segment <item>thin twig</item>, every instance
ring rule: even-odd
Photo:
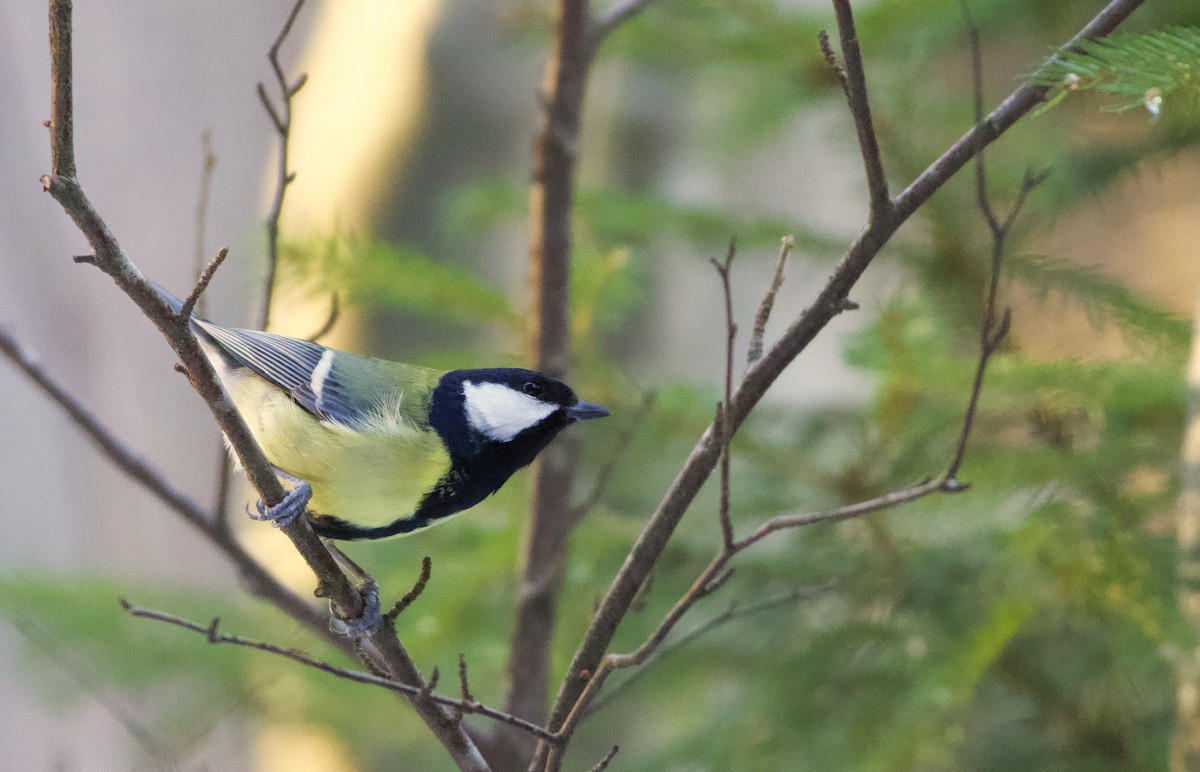
[[[892,508],[924,497],[937,492],[956,492],[965,488],[947,489],[947,477],[940,477],[919,482],[868,500],[809,514],[775,516],[766,521],[747,536],[735,543],[735,550],[741,551],[756,543],[772,533],[782,530],[823,523],[837,522]]]
[[[779,376],[845,306],[847,295],[897,229],[968,162],[977,148],[977,137],[990,144],[1043,101],[1048,90],[1041,86],[1025,86],[1012,93],[977,126],[955,142],[896,198],[892,218],[871,220],[839,262],[817,297],[748,371],[733,397],[730,414],[735,427],[745,420]],[[552,729],[560,726],[577,704],[589,681],[585,674],[596,672],[620,623],[660,558],[683,515],[718,464],[720,451],[714,427],[709,427],[699,440],[641,532],[589,623],[562,681],[547,726]],[[1107,36],[1146,0],[1113,0],[1058,51],[1067,51],[1081,40]]]
[[[319,632],[327,632],[327,617],[278,581],[226,533],[210,531],[210,522],[201,507],[171,485],[166,476],[146,459],[133,452],[74,396],[50,376],[26,354],[12,336],[0,328],[0,351],[30,378],[38,388],[55,402],[80,429],[93,440],[110,463],[141,485],[202,534],[211,539],[219,549],[237,568],[253,592],[273,602],[292,617]]]
[[[967,0],[959,0],[960,9],[968,38],[971,65],[972,85],[973,120],[977,130],[974,158],[976,194],[978,206],[995,239],[1003,239],[1003,229],[993,210],[987,190],[983,139],[978,129],[982,123],[984,115],[984,102],[981,47],[978,30],[972,19]]]
[[[733,548],[727,547],[706,567],[669,611],[659,625],[636,650],[627,654],[608,654],[601,661],[595,672],[588,678],[579,698],[557,732],[562,741],[560,747],[551,750],[548,756],[546,766],[548,770],[556,769],[561,762],[562,752],[585,716],[591,701],[598,695],[609,675],[616,670],[634,667],[644,664],[661,645],[687,611],[701,599],[711,594],[727,580],[730,574],[724,569],[734,554]]]
[[[96,266],[110,277],[141,309],[167,339],[178,355],[193,385],[203,398],[239,456],[242,466],[267,505],[274,506],[283,500],[285,492],[243,419],[228,399],[220,382],[195,338],[123,250],[116,238],[87,198],[77,179],[70,176],[43,176],[43,186],[70,216],[93,250],[93,254],[83,261]],[[334,602],[341,616],[355,619],[362,609],[363,600],[339,570],[305,519],[299,517],[283,530],[295,543],[318,577],[326,596]],[[58,96],[70,89],[70,47],[63,47],[61,36],[52,38],[51,80]],[[51,0],[51,19],[70,19],[70,0]],[[61,153],[62,147],[57,138],[71,135],[70,127],[63,125],[60,116],[53,150]],[[62,168],[62,160],[57,158],[52,161],[54,168]]]
[[[733,318],[730,272],[736,249],[736,242],[732,238],[723,264],[714,259],[711,261],[718,272],[722,282],[726,329],[726,342],[723,402],[717,406],[714,426],[720,426],[720,488],[719,517],[725,549],[731,548],[734,538],[730,510],[730,450],[733,428],[728,416],[728,407],[731,403],[734,348],[737,326]]]
[[[211,131],[207,129],[202,132],[201,139],[203,159],[195,213],[195,226],[193,260],[193,275],[198,278],[204,269],[205,265],[208,210],[212,184],[217,158],[212,150]],[[196,307],[202,317],[206,311],[204,301],[202,297]]]
[[[793,236],[789,235],[782,238],[780,253],[773,278],[769,288],[762,300],[756,316],[748,351],[747,358],[748,364],[752,364],[762,355],[765,330],[778,292],[784,280],[784,270],[789,256],[794,247],[795,241]]]
[[[49,123],[51,139],[52,177],[74,179],[77,175],[73,137],[73,83],[72,6],[70,2],[58,2],[50,4],[49,23],[50,50],[53,73],[51,84],[51,117]],[[43,180],[44,187],[49,190],[49,180]]]
[[[203,530],[207,524],[207,517],[201,508],[188,497],[172,485],[165,474],[153,466],[149,460],[135,453],[73,395],[50,375],[26,352],[9,332],[0,327],[0,351],[33,381],[36,386],[56,403],[79,428],[95,443],[114,466],[136,481],[194,526]]]
[[[591,772],[604,772],[608,767],[619,751],[619,745],[613,745],[611,749],[591,770]]]
[[[596,47],[618,28],[642,12],[657,0],[623,0],[594,22],[591,37],[591,46]]]
[[[873,124],[867,90],[863,63],[858,43],[853,14],[849,0],[832,0],[836,14],[846,78],[844,83],[848,104],[854,121],[866,173],[870,202],[870,218],[890,219],[892,213],[887,181],[883,167],[877,138]]]
[[[632,570],[637,570],[642,581],[653,568],[658,555],[696,490],[722,456],[722,427],[715,423],[701,440],[704,466],[695,461],[702,456],[695,451],[634,547],[595,616],[571,667],[572,676],[592,671],[588,680],[565,681],[547,728],[557,728],[564,746],[586,713],[589,700],[596,696],[613,670],[643,663],[687,610],[706,594],[703,589],[720,582],[725,565],[734,555],[774,532],[815,523],[843,520],[888,508],[939,492],[952,493],[966,489],[956,478],[976,416],[986,366],[1007,333],[1010,316],[1007,311],[998,323],[995,316],[995,296],[997,292],[1004,239],[1016,215],[1009,215],[994,239],[994,260],[988,288],[989,308],[982,325],[979,357],[959,437],[950,466],[937,479],[924,481],[867,501],[811,515],[780,516],[763,523],[756,531],[719,553],[639,649],[629,654],[603,654],[593,660],[593,645],[610,641],[613,632],[641,585],[624,586]],[[863,270],[898,225],[890,216],[882,220],[872,213],[868,230],[858,239],[822,293],[825,302],[823,322],[811,328],[811,336],[845,307],[846,291],[862,272],[850,273],[856,250],[864,250]],[[766,360],[750,368],[730,405],[738,411],[732,420],[741,421],[763,392],[749,390],[762,375]],[[823,300],[817,299],[764,359],[780,356],[814,315]],[[1027,175],[1017,200],[1022,205],[1041,176]],[[986,120],[979,116],[972,136],[978,137],[976,151],[984,149]],[[647,538],[658,519],[672,524]],[[610,604],[619,597],[623,607],[616,613]],[[561,757],[562,748],[547,754],[551,760]],[[568,710],[563,707],[564,699],[576,694]],[[940,186],[954,170],[943,169]],[[656,551],[654,557],[647,555],[648,544]],[[697,474],[696,480],[688,480],[690,471]],[[727,414],[721,416],[721,426],[729,419]],[[595,662],[595,671],[585,663]],[[770,381],[761,384],[764,391]],[[1132,12],[1135,2],[1125,12]]]
[[[960,0],[960,6],[968,39],[971,63],[974,117],[976,125],[975,182],[977,205],[989,229],[992,238],[990,268],[985,304],[980,332],[980,352],[969,399],[953,458],[944,476],[944,485],[957,489],[963,485],[956,478],[965,459],[967,447],[977,410],[988,362],[1003,343],[1011,324],[1011,310],[1006,308],[1001,318],[997,319],[998,294],[1006,240],[1028,196],[1036,186],[1046,179],[1046,173],[1025,175],[1012,209],[1002,221],[997,215],[988,194],[984,144],[982,140],[983,98],[982,55],[978,30],[973,21],[967,0]]]
[[[574,201],[580,127],[584,96],[595,49],[589,0],[559,0],[554,51],[545,66],[543,81],[545,91],[538,131],[534,139],[530,213],[529,261],[535,368],[559,378],[566,378],[571,358],[570,284]],[[505,704],[507,711],[531,720],[542,720],[549,702],[550,662],[559,595],[563,584],[571,531],[578,521],[569,518],[578,444],[567,436],[542,452],[537,462],[529,517],[522,540],[521,575],[508,661],[508,693]],[[498,744],[503,758],[498,767],[514,767],[532,754],[533,745],[527,736],[501,731]]]
[[[214,526],[227,537],[232,538],[228,516],[228,498],[230,494],[232,473],[232,461],[222,441],[218,449],[217,463],[218,475],[216,487],[216,494],[211,518]],[[182,306],[179,315],[182,320],[189,320],[194,308],[202,306],[204,298],[203,294],[215,273],[227,256],[228,250],[225,246],[215,256],[198,274],[194,288]],[[202,214],[198,213],[198,222],[203,220]],[[198,244],[202,239],[198,236]],[[198,224],[198,231],[202,228]]]
[[[295,180],[295,173],[288,170],[289,147],[292,118],[292,100],[308,79],[304,72],[293,82],[289,82],[279,60],[279,51],[289,34],[306,0],[296,0],[282,28],[268,51],[268,56],[280,93],[281,105],[278,111],[271,101],[263,83],[257,84],[257,93],[275,128],[279,143],[278,151],[276,183],[271,206],[266,219],[267,243],[264,288],[258,319],[258,329],[269,329],[271,312],[279,255],[279,224],[287,188]]]
[[[432,689],[436,684],[436,667],[428,682],[419,687],[360,671],[350,670],[319,660],[300,650],[281,647],[267,642],[252,640],[221,632],[219,617],[206,626],[163,612],[134,606],[122,598],[119,604],[132,616],[160,621],[204,635],[210,644],[230,644],[275,654],[342,679],[384,688],[413,698],[430,700],[457,712],[480,715],[509,725],[550,742],[557,742],[555,736],[541,727],[519,718],[481,704],[476,701],[456,699],[433,693]]]
[[[267,507],[282,503],[286,491],[240,415],[227,396],[208,359],[189,330],[123,250],[112,232],[86,197],[75,175],[69,109],[71,73],[70,26],[71,0],[50,0],[51,34],[51,81],[55,96],[52,123],[52,167],[63,174],[44,175],[42,185],[62,207],[88,241],[93,253],[76,260],[100,268],[131,298],[171,344],[191,382],[216,419]],[[335,616],[343,620],[357,620],[367,606],[367,596],[339,567],[305,517],[297,518],[280,529],[292,542],[317,577],[319,595],[328,599]],[[293,616],[318,629],[312,608],[280,585],[220,527],[201,524],[196,527],[241,567],[253,585]],[[469,736],[453,720],[453,714],[439,706],[417,703],[410,699],[420,716],[461,769],[482,772],[490,768]],[[424,685],[420,673],[390,626],[382,626],[369,637],[389,670],[399,680],[418,688]],[[352,652],[352,643],[334,640],[340,647]],[[289,88],[292,95],[300,82]]]
[[[212,516],[214,527],[227,534],[231,533],[231,526],[229,520],[229,498],[232,490],[233,462],[222,440],[218,449],[217,466],[218,473],[216,482]]]
[[[825,585],[817,587],[798,588],[776,597],[746,607],[731,601],[725,611],[669,643],[665,643],[647,659],[645,663],[595,699],[584,713],[584,719],[589,718],[619,697],[624,692],[651,671],[650,665],[663,659],[710,632],[734,621],[794,604],[828,590],[833,585]]]
[[[467,666],[464,654],[460,652],[459,658],[460,695],[463,702],[467,703],[476,702],[469,687]]]
[[[279,257],[279,223],[287,188],[295,180],[295,172],[289,170],[289,145],[292,120],[292,100],[308,80],[304,72],[290,83],[279,60],[279,53],[304,4],[304,0],[296,0],[286,21],[268,52],[268,56],[279,90],[281,106],[278,110],[273,106],[262,83],[258,84],[257,93],[276,129],[279,139],[276,187],[266,222],[268,240],[267,265],[262,302],[259,317],[259,329],[268,329]],[[461,769],[486,770],[488,766],[471,739],[452,716],[426,700],[412,699],[411,703],[423,720]],[[393,622],[385,620],[378,631],[370,637],[392,675],[399,680],[419,688],[424,686],[420,672],[397,636]],[[376,587],[374,580],[359,580],[357,587]],[[346,618],[357,617],[356,613],[338,615]],[[357,609],[358,614],[365,606],[365,600]],[[356,589],[356,597],[364,598]]]
[[[257,93],[280,138],[276,187],[265,226],[268,234],[267,267],[259,316],[259,329],[266,329],[269,324],[278,258],[278,240],[279,224],[286,189],[295,177],[287,169],[291,121],[291,98],[303,85],[307,77],[302,75],[292,87],[288,86],[278,59],[279,50],[288,36],[304,2],[297,0],[284,24],[268,52],[268,59],[279,83],[284,105],[284,115],[280,117],[272,104],[262,83],[257,84]],[[229,532],[228,502],[231,491],[232,461],[223,451],[218,460],[218,477],[214,507],[214,521],[221,530]],[[328,322],[331,327],[336,314],[336,309]]]
[[[432,562],[430,556],[424,556],[422,560],[422,567],[419,577],[414,585],[393,607],[385,616],[389,623],[394,624],[399,615],[411,605],[424,591],[431,576]]]
[[[587,681],[573,710],[569,712],[558,731],[564,748],[580,722],[590,714],[589,704],[600,692],[608,676],[614,671],[644,665],[656,652],[682,617],[699,601],[719,589],[733,574],[728,564],[735,556],[774,532],[818,523],[839,521],[894,507],[939,492],[956,492],[965,489],[952,478],[949,471],[936,479],[924,481],[870,500],[809,515],[778,516],[765,522],[744,539],[734,541],[731,535],[718,553],[666,615],[654,632],[634,651],[628,654],[608,654],[601,661],[596,671]],[[560,748],[549,754],[550,761],[558,758],[562,753]],[[964,423],[968,422],[972,414],[968,413]],[[977,404],[973,398],[971,409]]]
[[[827,31],[821,30],[818,34],[819,46],[827,65],[838,81],[846,98],[850,98],[850,91],[848,77],[845,69],[839,62],[833,48]]]
[[[201,136],[203,160],[195,217],[194,274],[199,279],[206,266],[205,262],[208,210],[212,184],[217,158],[212,149],[211,130],[206,129]],[[211,517],[215,527],[230,536],[230,524],[228,518],[228,500],[231,488],[232,472],[232,461],[222,441],[217,452],[216,467],[218,471]],[[202,294],[195,305],[197,313],[204,317],[206,310],[206,299]]]
[[[426,683],[420,688],[419,693],[421,699],[429,699],[432,695],[434,690],[437,686],[440,679],[440,671],[438,667],[434,666]]]
[[[227,257],[228,247],[221,247],[217,253],[200,274],[191,292],[184,302],[178,314],[182,320],[188,320],[215,273]]]

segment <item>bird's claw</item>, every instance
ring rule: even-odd
[[[275,527],[286,527],[305,511],[306,506],[312,495],[311,485],[307,482],[298,479],[296,486],[289,490],[281,502],[268,508],[261,499],[256,503],[257,515],[247,509],[247,513],[250,519],[271,521]]]
[[[382,617],[378,584],[373,580],[368,580],[359,588],[364,601],[364,607],[359,617],[348,620],[340,619],[336,615],[332,616],[329,626],[332,632],[343,637],[356,639],[373,634],[377,631],[382,621]],[[331,615],[333,610],[331,603]]]

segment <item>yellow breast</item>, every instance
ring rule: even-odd
[[[403,395],[395,395],[389,400],[382,400],[370,419],[354,427],[321,421],[298,406],[279,389],[249,374],[225,378],[226,388],[270,462],[283,471],[309,482],[314,487],[310,507],[317,514],[333,515],[364,527],[381,526],[413,513],[426,494],[450,469],[450,458],[438,434],[430,428],[417,427],[403,418],[399,409]]]

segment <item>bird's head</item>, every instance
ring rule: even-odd
[[[521,465],[526,464],[563,429],[575,421],[608,416],[608,410],[597,404],[579,400],[573,390],[564,383],[542,373],[516,368],[485,369],[452,371],[443,376],[434,392],[430,412],[430,424],[440,433],[453,457],[466,458],[486,449],[500,446],[517,455],[512,460]]]

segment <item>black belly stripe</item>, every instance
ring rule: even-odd
[[[365,527],[356,525],[338,517],[326,515],[314,515],[310,519],[313,529],[318,535],[328,538],[343,540],[379,539],[413,532],[429,526],[441,518],[414,514],[397,520],[387,525],[374,527]]]

